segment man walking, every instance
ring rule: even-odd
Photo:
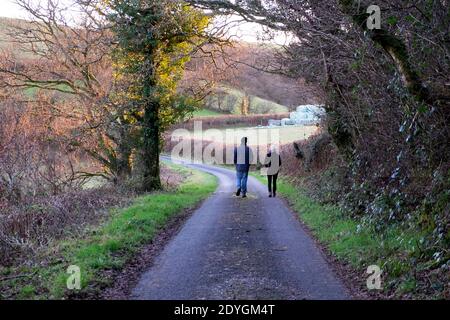
[[[238,196],[242,193],[242,197],[244,198],[246,197],[247,189],[248,171],[249,173],[250,164],[253,159],[253,154],[251,149],[247,145],[247,137],[243,137],[241,140],[241,145],[234,149],[234,163],[236,167],[236,178],[237,189],[236,196]]]

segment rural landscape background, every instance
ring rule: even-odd
[[[193,132],[194,121],[202,121],[202,129],[243,129],[274,130],[267,127],[269,119],[284,119],[300,105],[323,105],[327,114],[316,123],[275,127],[280,133],[282,165],[278,191],[330,260],[355,299],[450,299],[450,121],[450,3],[446,0],[419,1],[390,0],[377,3],[381,8],[381,29],[367,28],[369,2],[341,0],[323,1],[266,0],[263,5],[257,1],[145,0],[94,0],[42,1],[16,0],[27,19],[0,17],[0,299],[111,299],[107,292],[148,244],[153,243],[213,193],[219,183],[213,175],[165,160],[177,142],[172,134],[177,128]],[[266,40],[243,41],[233,34],[236,23],[258,23]],[[381,266],[383,286],[379,291],[366,288],[366,269],[371,265]],[[83,270],[80,290],[67,288],[67,267],[75,264]],[[274,40],[276,31],[289,34],[291,40],[281,45]],[[253,175],[264,182],[258,174],[261,165],[254,165]],[[194,134],[188,136],[193,146],[201,137]],[[215,141],[203,140],[203,149]],[[254,146],[266,150],[268,145]]]

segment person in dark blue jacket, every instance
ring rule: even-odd
[[[250,164],[253,160],[253,154],[251,149],[247,145],[247,137],[243,137],[241,140],[241,145],[234,149],[234,163],[236,167],[236,183],[237,187],[236,196],[238,196],[242,193],[242,197],[245,198],[247,193],[247,185],[248,175]]]

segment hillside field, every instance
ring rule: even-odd
[[[296,141],[306,139],[318,132],[318,126],[288,126],[284,127],[262,127],[244,128],[240,127],[234,128],[229,128],[211,129],[200,131],[195,131],[183,129],[179,131],[173,131],[171,138],[176,138],[210,141],[225,144],[232,144],[240,141],[241,137],[247,136],[249,140],[249,145],[265,145],[269,140],[273,142],[279,140],[279,144],[287,144]]]

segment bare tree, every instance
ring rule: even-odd
[[[65,140],[67,145],[79,148],[91,156],[103,166],[103,172],[80,171],[76,175],[80,177],[99,175],[117,180],[130,174],[129,158],[131,154],[129,131],[124,114],[130,106],[111,94],[120,86],[114,78],[111,53],[115,46],[114,37],[108,23],[94,0],[73,0],[70,7],[62,7],[59,1],[48,1],[37,3],[27,0],[16,1],[31,17],[30,21],[13,23],[9,27],[9,35],[15,45],[15,51],[5,55],[0,64],[0,86],[4,88],[22,89],[31,92],[48,92],[54,96],[53,102],[42,112],[71,120],[72,130],[60,138]],[[76,17],[69,16],[75,9]]]
[[[417,207],[416,199],[424,199],[430,195],[423,187],[419,193],[412,185],[421,183],[421,176],[433,171],[444,177],[448,176],[449,151],[448,138],[450,134],[449,127],[450,78],[448,0],[420,1],[393,0],[378,2],[381,10],[381,29],[368,30],[367,23],[369,1],[325,0],[267,0],[263,1],[189,0],[194,5],[223,15],[238,14],[246,21],[259,23],[272,29],[291,32],[296,40],[278,52],[278,57],[259,67],[272,72],[304,78],[321,86],[327,111],[327,130],[352,169],[349,175],[354,183],[353,195],[348,198],[360,199],[355,204],[355,212],[371,212],[372,204],[383,197],[389,198],[398,197],[408,206]],[[393,211],[400,220],[406,212],[394,207]],[[367,195],[363,200],[357,195],[363,193]],[[359,185],[370,186],[360,191]],[[436,189],[446,189],[440,185]]]

